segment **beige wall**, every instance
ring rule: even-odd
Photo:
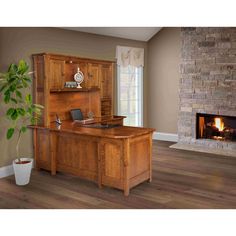
[[[4,71],[10,63],[15,62],[22,58],[26,60],[31,66],[31,54],[42,52],[49,52],[61,54],[70,55],[100,59],[115,60],[115,50],[117,45],[140,47],[147,49],[147,44],[143,42],[137,41],[91,34],[54,28],[0,28],[0,72]],[[0,167],[11,164],[11,162],[15,157],[15,146],[16,140],[7,141],[5,138],[6,126],[7,122],[2,118],[6,110],[1,102],[0,104]],[[28,132],[21,142],[22,145],[20,150],[22,155],[32,157],[32,139],[31,132]],[[146,104],[147,84],[147,70],[145,66],[144,73],[144,124],[147,124],[147,108]],[[146,49],[145,58],[145,63],[147,66],[147,51]]]
[[[15,62],[22,58],[26,60],[31,66],[31,53],[47,52],[108,60],[115,60],[115,51],[116,45],[132,46],[145,48],[144,89],[144,125],[155,128],[158,132],[177,133],[178,102],[179,74],[180,48],[180,28],[164,28],[158,33],[147,43],[137,41],[78,32],[54,28],[0,28],[0,71],[4,71],[10,63]],[[3,118],[5,111],[4,105],[0,102],[0,167],[11,164],[11,162],[15,157],[15,146],[16,140],[7,141],[5,138],[6,126],[7,122]],[[32,139],[31,132],[28,132],[22,140],[21,155],[32,157]]]
[[[155,128],[157,132],[177,133],[178,107],[179,98],[178,96],[179,82],[179,78],[180,46],[181,48],[180,39],[180,28],[163,28],[160,32],[155,35],[148,43],[148,69],[148,96],[147,100],[148,106],[148,126]]]

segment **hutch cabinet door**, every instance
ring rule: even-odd
[[[96,88],[100,88],[100,65],[97,63],[88,63],[88,82],[89,88],[96,87]]]
[[[106,98],[111,98],[112,94],[112,65],[110,64],[102,64],[101,67],[101,99]]]
[[[101,114],[105,116],[113,115],[112,114],[112,102],[113,86],[112,81],[113,75],[112,64],[108,63],[110,64],[102,64],[101,67],[101,73],[100,71],[101,79]]]
[[[64,86],[65,65],[65,61],[64,60],[54,59],[50,59],[49,66],[49,72],[50,89],[62,89]]]

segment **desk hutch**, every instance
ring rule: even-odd
[[[53,176],[57,171],[76,175],[89,180],[96,182],[100,188],[104,185],[117,188],[123,190],[125,195],[129,195],[130,188],[146,180],[152,181],[152,134],[154,130],[149,128],[144,128],[123,126],[123,116],[113,116],[113,98],[114,62],[101,60],[88,59],[77,57],[43,53],[33,55],[34,75],[34,102],[44,105],[42,123],[35,126],[31,126],[34,130],[34,149],[36,168],[49,170]],[[82,125],[72,121],[70,113],[70,109],[80,108],[85,118],[90,111],[94,114],[94,124],[114,124],[120,126],[107,128],[96,128]],[[71,81],[79,66],[84,75],[84,81],[81,85],[81,89],[64,87],[65,82]],[[62,125],[59,126],[55,124],[56,113],[62,121]]]

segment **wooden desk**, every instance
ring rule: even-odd
[[[149,128],[142,128],[122,126],[104,129],[83,127],[71,121],[64,121],[60,127],[57,127],[55,123],[51,123],[50,127],[40,126],[31,126],[34,130],[34,144],[36,168],[40,168],[50,170],[52,175],[55,175],[57,171],[73,174],[92,181],[97,182],[99,187],[105,186],[109,186],[124,190],[124,194],[128,197],[130,188],[142,182],[147,180],[151,181],[152,177],[152,134],[154,130]]]
[[[152,137],[153,129],[129,127],[119,127],[104,129],[81,127],[80,124],[69,121],[71,118],[70,110],[79,108],[82,111],[83,117],[87,117],[89,112],[93,112],[94,116],[99,118],[95,118],[94,124],[118,124],[122,125],[124,117],[120,116],[112,116],[113,112],[113,98],[114,62],[110,61],[105,61],[69,56],[46,53],[41,53],[33,55],[34,69],[34,102],[44,106],[42,121],[42,126],[31,126],[34,130],[34,146],[36,167],[48,170],[54,175],[59,171],[77,175],[83,178],[97,182],[100,188],[104,185],[113,187],[124,190],[125,195],[129,195],[129,189],[134,186],[146,180],[151,180],[151,165]],[[77,71],[79,66],[84,75],[84,80],[82,84],[83,89],[71,88],[65,88],[64,83],[70,81],[74,81],[74,75]],[[57,114],[63,122],[59,129],[53,122],[56,118]]]

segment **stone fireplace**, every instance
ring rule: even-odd
[[[181,37],[182,43],[180,72],[181,76],[180,80],[179,97],[179,105],[178,135],[179,137],[178,144],[184,144],[199,145],[214,149],[219,149],[236,151],[236,147],[235,136],[228,139],[224,137],[230,134],[234,130],[223,132],[222,128],[218,128],[218,133],[212,131],[215,138],[209,138],[211,135],[200,137],[199,132],[203,132],[203,130],[199,131],[198,122],[219,122],[219,120],[214,120],[213,114],[217,118],[236,117],[236,28],[195,27],[190,28],[181,28]],[[204,119],[198,120],[199,114],[203,114]],[[219,137],[223,134],[223,138]],[[233,125],[232,129],[236,128]]]

